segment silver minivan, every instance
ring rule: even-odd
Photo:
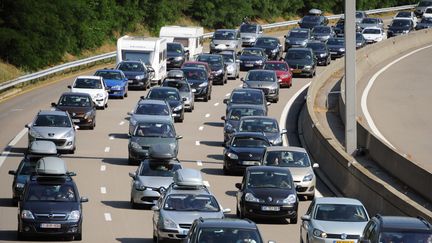
[[[255,43],[258,38],[262,36],[263,32],[262,26],[258,24],[252,23],[245,23],[240,26],[240,34],[242,42],[242,46],[254,46]]]
[[[237,29],[219,29],[214,32],[214,33],[210,43],[210,53],[214,53],[227,50],[232,50],[236,52],[236,53],[239,52],[242,44],[241,42],[240,33]]]

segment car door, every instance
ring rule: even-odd
[[[308,242],[308,238],[307,240],[308,235],[312,234],[313,229],[311,226],[311,221],[302,220],[300,228],[300,236],[303,242]],[[305,215],[311,216],[310,217],[311,220],[313,216],[312,213],[315,209],[315,200],[313,200],[310,205]]]
[[[243,176],[241,184],[241,188],[237,191],[236,195],[237,201],[237,208],[241,210],[242,210],[242,200],[244,192],[246,185],[247,177],[247,173],[245,172],[244,176]],[[229,141],[229,145],[233,139],[231,137],[231,140]]]

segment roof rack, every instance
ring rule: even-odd
[[[193,169],[186,168],[184,169],[180,169],[175,172],[173,178],[173,184],[178,187],[185,188],[200,188],[205,187],[202,178],[200,171]]]

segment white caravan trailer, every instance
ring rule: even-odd
[[[184,48],[189,51],[189,56],[192,57],[197,54],[203,53],[203,37],[204,31],[203,27],[185,26],[165,26],[160,29],[160,37],[166,38],[170,42],[177,42],[183,44]]]
[[[124,36],[119,38],[117,42],[117,59],[116,57],[117,64],[122,61],[131,60],[140,60],[146,64],[146,66],[154,68],[154,76],[151,81],[153,85],[154,84],[160,83],[166,76],[167,44],[167,40],[163,38],[145,37],[140,37]]]

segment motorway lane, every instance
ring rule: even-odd
[[[407,155],[409,159],[418,163],[427,170],[432,172],[432,164],[430,161],[430,156],[432,149],[432,143],[429,142],[432,135],[432,116],[430,112],[430,106],[432,99],[430,92],[432,85],[430,81],[432,66],[430,59],[432,52],[432,48],[430,47],[416,53],[405,58],[391,66],[377,78],[370,91],[367,102],[369,112],[377,128],[388,141],[401,153]]]

